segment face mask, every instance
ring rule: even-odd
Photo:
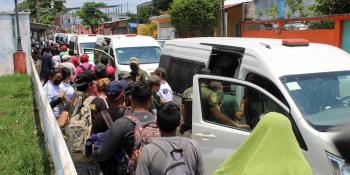
[[[55,80],[54,79],[53,84],[57,86],[60,85],[61,81],[62,80]]]
[[[138,66],[135,64],[130,64],[130,69],[134,72],[138,71]]]

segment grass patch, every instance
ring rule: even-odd
[[[47,157],[47,153],[44,148],[45,148],[42,138],[37,133],[33,109],[33,97],[30,77],[26,75],[12,75],[10,76],[0,76],[0,174],[11,174],[9,175],[18,174],[49,174]]]

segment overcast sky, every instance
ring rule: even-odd
[[[85,2],[91,1],[98,2],[104,2],[109,5],[115,5],[122,4],[123,6],[123,11],[128,5],[129,11],[134,12],[136,12],[136,6],[144,2],[151,1],[149,0],[66,0],[66,7],[70,8],[71,7],[80,7]],[[0,12],[9,11],[13,11],[14,9],[14,0],[0,0]],[[22,0],[18,0],[20,1]]]

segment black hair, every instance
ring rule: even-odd
[[[44,47],[43,50],[43,52],[50,53],[51,50],[50,47]]]
[[[198,74],[209,75],[210,75],[211,71],[210,69],[206,68],[201,68],[203,69],[199,70]]]
[[[68,78],[71,74],[71,72],[68,68],[64,67],[62,69],[61,67],[62,79],[63,80],[64,80]]]
[[[145,104],[149,102],[152,96],[151,88],[146,84],[144,83],[136,83],[131,89],[131,95],[133,102],[134,102],[141,105]]]
[[[157,123],[160,130],[164,132],[169,133],[175,131],[176,129],[180,124],[180,119],[181,115],[179,107],[175,104],[171,102],[170,102],[163,104],[160,108],[157,114]]]
[[[62,69],[50,69],[49,74],[50,79],[51,78],[55,76],[56,74],[61,73],[62,73],[61,70]]]
[[[164,68],[160,67],[158,67],[154,72],[154,73],[163,79],[166,79],[166,70]]]

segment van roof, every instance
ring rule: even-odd
[[[207,37],[202,38],[194,38],[170,40],[166,42],[166,45],[178,47],[188,47],[207,50],[211,50],[211,46],[200,44],[205,43],[211,45],[220,45],[241,47],[245,48],[245,53],[257,55],[260,55],[256,61],[263,65],[267,66],[271,70],[279,77],[281,76],[288,75],[312,73],[327,72],[350,70],[350,55],[341,49],[329,45],[323,44],[312,43],[308,46],[299,46],[295,47],[283,46],[281,39],[251,38],[237,38]]]
[[[160,47],[158,42],[153,38],[148,36],[136,35],[129,35],[131,36],[125,35],[110,35],[105,37],[111,38],[112,42],[114,43],[114,47],[118,48],[131,47],[142,47],[153,46]]]
[[[95,43],[97,39],[97,35],[77,35],[79,43],[91,43],[91,42]]]

